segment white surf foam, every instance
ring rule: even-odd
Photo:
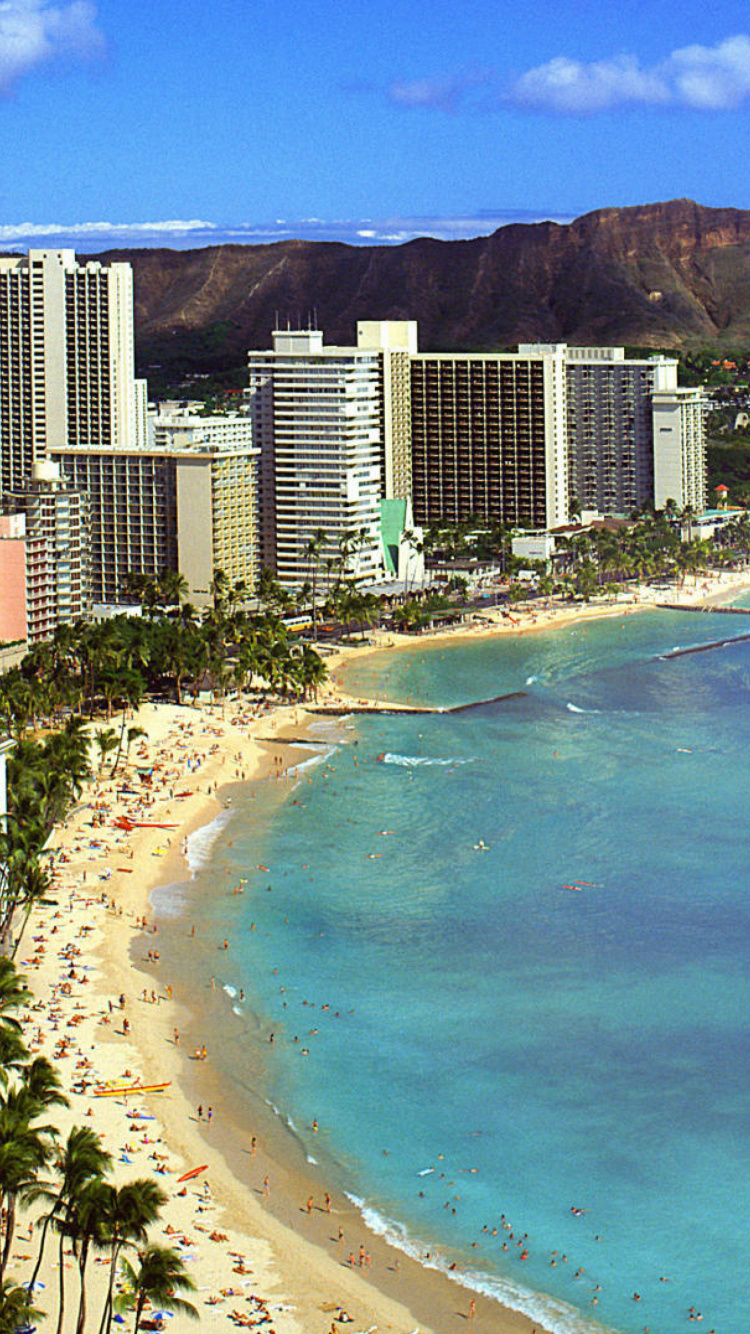
[[[577,706],[571,702],[567,702],[566,707],[570,712],[577,714],[597,714],[601,713],[601,710],[595,709],[587,709]]]
[[[210,823],[201,827],[188,836],[186,858],[192,877],[200,869],[208,863],[213,845],[232,817],[234,812],[230,810],[224,810]]]
[[[442,758],[404,755],[388,752],[383,755],[381,762],[408,768],[423,766],[450,767],[467,764],[472,762],[471,758]]]
[[[275,1116],[287,1126],[293,1133],[298,1134],[297,1128],[291,1117],[287,1116],[279,1107],[270,1100],[266,1100],[266,1105],[271,1108]]]
[[[352,1203],[359,1211],[366,1226],[373,1232],[426,1268],[439,1271],[455,1282],[524,1315],[541,1325],[552,1334],[606,1334],[608,1328],[589,1319],[565,1302],[545,1294],[538,1294],[508,1278],[495,1276],[477,1270],[451,1271],[447,1260],[410,1236],[403,1225],[387,1218],[355,1195],[345,1192]]]

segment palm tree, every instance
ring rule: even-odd
[[[30,1056],[28,1050],[18,1033],[4,1027],[0,1027],[0,1083],[4,1088],[8,1087],[11,1073],[15,1072],[21,1069]]]
[[[229,592],[229,582],[228,577],[223,570],[217,569],[214,573],[214,578],[210,585],[210,591],[212,595],[213,605],[214,611],[218,613],[223,614],[226,608]]]
[[[40,1169],[48,1160],[50,1153],[49,1128],[32,1126],[23,1106],[10,1093],[0,1108],[0,1199],[4,1212],[4,1243],[0,1257],[0,1281],[4,1278],[10,1255],[14,1235],[17,1203],[31,1192],[36,1183]]]
[[[156,1308],[170,1311],[190,1319],[199,1319],[199,1313],[195,1307],[175,1294],[179,1292],[195,1292],[195,1284],[186,1272],[181,1256],[173,1249],[156,1246],[150,1246],[140,1254],[138,1270],[134,1268],[126,1259],[123,1263],[126,1291],[114,1301],[118,1311],[135,1310],[134,1334],[138,1334],[145,1306],[147,1302]]]
[[[132,726],[127,728],[126,736],[127,740],[125,759],[125,769],[127,770],[130,752],[133,742],[141,738],[146,738],[148,734],[145,729],[139,726]]]
[[[35,905],[39,904],[48,894],[52,885],[52,880],[49,871],[38,862],[37,858],[30,858],[26,865],[24,874],[20,886],[20,894],[14,906],[14,911],[20,909],[24,912],[20,928],[13,942],[11,957],[14,958],[20,946],[31,913]]]
[[[69,1106],[69,1101],[62,1089],[62,1080],[56,1067],[44,1056],[36,1056],[23,1072],[22,1093],[28,1098],[30,1105],[37,1109],[36,1114],[47,1108],[54,1106]]]
[[[30,1287],[16,1285],[9,1281],[3,1281],[0,1287],[0,1334],[14,1334],[27,1327],[34,1321],[41,1317],[43,1313],[31,1304]]]
[[[10,1012],[17,1009],[33,1000],[33,994],[27,989],[25,977],[19,973],[15,964],[7,956],[0,955],[0,1028],[8,1028],[20,1033],[21,1024]]]
[[[100,1334],[109,1334],[113,1313],[114,1287],[118,1262],[123,1246],[146,1242],[148,1227],[155,1221],[161,1208],[166,1202],[167,1196],[151,1179],[136,1179],[119,1188],[108,1186],[109,1196],[106,1208],[106,1226],[110,1247],[110,1265],[109,1284],[100,1327]]]
[[[111,770],[110,777],[114,777],[119,766],[122,752],[126,726],[127,710],[130,709],[132,716],[136,712],[142,702],[145,691],[145,683],[139,672],[126,668],[120,673],[120,688],[119,692],[123,700],[123,709],[116,756]]]
[[[328,673],[327,668],[317,652],[307,644],[303,644],[301,654],[296,661],[296,674],[303,693],[303,699],[307,699],[309,690],[312,690],[314,697],[317,701],[319,687],[326,680]]]
[[[76,1326],[76,1334],[83,1334],[87,1312],[86,1270],[91,1247],[103,1250],[110,1244],[107,1229],[108,1207],[110,1186],[99,1176],[85,1183],[74,1202],[74,1206],[65,1223],[65,1234],[71,1238],[77,1256],[79,1275],[79,1305]]]
[[[55,1190],[38,1183],[30,1194],[30,1198],[47,1200],[49,1208],[44,1217],[38,1255],[29,1285],[32,1290],[41,1266],[49,1227],[60,1215],[71,1216],[84,1187],[93,1180],[102,1177],[110,1168],[112,1161],[111,1156],[102,1146],[99,1137],[88,1127],[78,1127],[71,1129],[56,1164],[59,1175],[59,1182]],[[61,1239],[60,1271],[63,1272]]]
[[[160,573],[157,580],[159,595],[159,601],[163,607],[174,606],[179,607],[180,603],[187,600],[189,593],[189,586],[187,580],[177,571],[165,570]]]
[[[689,543],[692,539],[692,525],[695,518],[695,508],[689,503],[684,506],[680,517],[683,524],[687,526],[687,539]]]
[[[305,555],[311,563],[312,583],[311,601],[313,625],[313,638],[317,642],[317,581],[319,573],[321,553],[327,542],[327,536],[324,530],[319,526],[314,532],[305,549]]]
[[[100,753],[99,776],[101,777],[103,770],[105,759],[108,754],[117,749],[118,743],[118,734],[112,727],[107,729],[97,729],[95,736],[95,741]]]

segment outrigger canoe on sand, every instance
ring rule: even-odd
[[[113,1097],[131,1094],[152,1093],[162,1092],[171,1085],[171,1080],[162,1083],[148,1084],[137,1083],[129,1085],[105,1085],[97,1087],[93,1091],[94,1097]]]
[[[174,829],[180,826],[175,823],[154,822],[140,821],[135,821],[126,816],[121,816],[112,821],[113,826],[126,832],[130,832],[134,829],[141,828]]]

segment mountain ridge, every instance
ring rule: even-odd
[[[270,347],[272,328],[316,320],[328,343],[352,344],[358,319],[417,319],[422,350],[501,349],[521,341],[617,344],[676,349],[750,343],[750,210],[709,208],[684,198],[663,203],[596,209],[569,223],[510,223],[487,236],[466,240],[413,239],[399,246],[351,246],[341,242],[293,240],[260,245],[229,244],[192,250],[118,249],[88,257],[102,260],[127,259],[134,268],[137,348],[141,369],[154,362],[194,370],[221,370],[242,365],[247,349]]]

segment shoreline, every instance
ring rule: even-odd
[[[504,636],[520,636],[591,621],[633,615],[644,611],[692,609],[699,607],[719,607],[750,590],[750,569],[743,571],[714,571],[700,582],[679,589],[643,584],[614,601],[581,603],[557,602],[519,604],[514,610],[512,621],[503,610],[492,608],[472,614],[472,622],[459,624],[452,629],[431,631],[416,635],[392,631],[376,631],[369,640],[342,646],[337,655],[336,670],[344,673],[330,697],[338,709],[351,705],[352,712],[385,709],[410,709],[410,705],[382,697],[364,698],[359,691],[347,691],[345,680],[347,668],[383,652],[411,652],[441,648]],[[416,704],[415,711],[442,712]],[[320,716],[334,711],[320,706],[316,711]]]
[[[439,1334],[464,1327],[472,1297],[476,1302],[475,1327],[505,1334],[527,1334],[543,1325],[472,1289],[394,1248],[367,1228],[352,1203],[332,1190],[332,1218],[343,1226],[348,1247],[350,1230],[366,1240],[374,1267],[366,1273],[348,1266],[332,1233],[328,1213],[319,1203],[321,1183],[305,1162],[294,1164],[291,1133],[282,1130],[280,1161],[266,1157],[260,1145],[249,1183],[234,1127],[220,1128],[221,1113],[208,1131],[196,1123],[194,1090],[206,1088],[220,1110],[225,1096],[210,1066],[188,1061],[174,1045],[172,1031],[186,1026],[196,998],[168,985],[164,996],[164,970],[135,955],[155,942],[136,925],[138,917],[153,916],[153,892],[182,885],[192,877],[182,852],[184,838],[210,825],[221,814],[233,784],[266,781],[283,768],[273,760],[274,739],[290,761],[292,739],[303,748],[307,731],[331,710],[284,706],[238,723],[211,710],[145,705],[137,721],[151,731],[146,749],[173,759],[172,749],[197,749],[203,758],[197,771],[178,762],[171,788],[191,789],[189,798],[160,793],[155,817],[178,826],[171,832],[142,829],[91,853],[82,842],[91,805],[83,804],[53,836],[53,848],[72,859],[59,865],[58,896],[73,895],[64,923],[65,943],[84,939],[99,963],[86,1007],[97,1011],[81,1023],[80,1055],[94,1048],[101,1078],[120,1078],[137,1068],[144,1079],[172,1079],[168,1094],[147,1100],[171,1163],[179,1159],[175,1174],[207,1158],[213,1203],[231,1248],[218,1265],[217,1243],[205,1242],[193,1270],[212,1290],[200,1308],[202,1317],[222,1313],[245,1298],[232,1292],[238,1251],[252,1252],[253,1287],[265,1291],[277,1334],[329,1334],[336,1310],[343,1305],[358,1325]],[[375,652],[462,643],[473,637],[526,631],[656,607],[655,599],[566,609],[541,617],[538,608],[528,624],[491,626],[417,638],[405,636],[331,655],[327,664],[337,672]],[[32,951],[32,936],[64,932],[50,908],[33,912],[22,951],[31,986],[44,1004],[61,973],[51,956]],[[201,1229],[200,1213],[211,1208],[190,1188],[186,1198],[172,1192],[161,1223],[185,1235]],[[94,1123],[114,1152],[115,1141],[127,1135],[117,1098],[95,1102]],[[90,802],[111,801],[105,831],[112,836],[111,821],[126,805],[115,784],[93,784]],[[106,1006],[118,994],[124,994],[133,1029],[129,1037],[111,1031]],[[708,598],[697,587],[685,602],[728,600],[750,584],[748,577],[724,579]],[[75,1021],[83,993],[75,985],[66,1005],[58,993],[57,1004]],[[63,1127],[82,1119],[93,1099],[77,1097]],[[338,686],[326,694],[338,709],[356,701]],[[150,1009],[137,995],[150,987],[161,993]],[[264,1208],[259,1184],[268,1175],[273,1195]],[[318,1196],[308,1217],[303,1206],[312,1182]],[[42,1039],[34,1051],[52,1055],[52,1036]],[[231,1295],[213,1300],[223,1283]],[[160,1184],[174,1185],[164,1173]]]
[[[263,1206],[278,1222],[309,1239],[341,1272],[362,1277],[357,1256],[365,1249],[367,1280],[391,1299],[407,1306],[418,1329],[439,1333],[457,1328],[456,1322],[466,1318],[472,1298],[476,1304],[476,1322],[479,1327],[512,1333],[544,1329],[541,1323],[473,1287],[459,1268],[451,1275],[444,1247],[439,1242],[418,1244],[414,1238],[404,1247],[366,1222],[360,1206],[342,1184],[323,1179],[324,1166],[312,1159],[296,1128],[276,1109],[258,1086],[262,1080],[267,1039],[266,1030],[256,1031],[264,1018],[255,1013],[241,1017],[251,1019],[252,1033],[237,1019],[237,1043],[244,1036],[249,1045],[250,1083],[232,1090],[232,1072],[184,1063],[180,1086],[194,1108],[200,1101],[220,1107],[220,1117],[203,1130],[204,1143],[210,1140],[219,1149],[234,1177],[249,1191],[260,1196],[263,1178],[270,1177],[271,1193]],[[197,990],[191,1000],[190,1047],[218,1022],[223,1027],[231,1021],[234,1000],[217,978],[216,991]],[[187,919],[183,912],[177,920],[177,933],[169,943],[173,948],[187,940]],[[253,1136],[257,1138],[258,1148],[252,1155],[247,1146]],[[353,1272],[346,1257],[353,1254],[356,1262]],[[304,1205],[308,1199],[314,1200],[311,1212]],[[248,1108],[254,1114],[248,1124]]]
[[[133,954],[160,944],[151,924],[151,897],[156,890],[186,882],[182,839],[210,824],[222,812],[228,783],[261,781],[273,773],[272,736],[293,727],[299,737],[302,709],[291,706],[263,718],[263,730],[273,734],[261,743],[249,734],[238,740],[238,773],[231,774],[214,738],[232,725],[186,707],[145,705],[138,722],[150,728],[149,742],[164,763],[174,758],[167,745],[182,745],[178,730],[190,733],[191,754],[200,749],[206,758],[189,798],[165,795],[147,811],[137,812],[176,829],[140,829],[126,836],[113,830],[112,821],[125,807],[110,781],[98,782],[52,839],[57,906],[34,910],[17,960],[37,1001],[23,1016],[24,1031],[35,1030],[32,1053],[49,1055],[66,1075],[66,1062],[75,1057],[74,1089],[83,1078],[87,1085],[56,1118],[63,1134],[88,1117],[115,1158],[113,1179],[118,1182],[154,1171],[170,1196],[151,1240],[185,1247],[199,1290],[197,1300],[202,1320],[212,1314],[227,1315],[260,1292],[277,1334],[330,1334],[338,1311],[345,1310],[355,1328],[438,1334],[460,1327],[475,1300],[477,1328],[519,1334],[543,1327],[396,1251],[368,1228],[352,1203],[331,1190],[333,1218],[353,1233],[371,1259],[366,1271],[331,1249],[328,1213],[315,1206],[312,1218],[303,1217],[303,1174],[281,1153],[264,1171],[273,1181],[272,1209],[261,1204],[261,1186],[244,1184],[229,1163],[232,1135],[198,1126],[190,1084],[199,1075],[203,1103],[212,1095],[219,1110],[225,1095],[211,1065],[185,1060],[172,1035],[189,1021],[193,1001],[159,973],[161,967]],[[91,1085],[132,1081],[168,1083],[164,1094],[136,1095],[137,1109],[125,1099],[92,1097]],[[206,1163],[211,1195],[189,1186],[179,1195],[175,1178],[198,1163]],[[48,1287],[57,1281],[49,1250],[39,1277]],[[107,1276],[100,1270],[93,1273],[93,1305]],[[181,771],[171,786],[186,791],[189,771]],[[60,1030],[75,1030],[60,1052]],[[14,1249],[9,1275],[23,1255]],[[175,1332],[187,1326],[176,1317]],[[216,1224],[211,1233],[202,1216]],[[264,1163],[258,1148],[257,1169]]]

